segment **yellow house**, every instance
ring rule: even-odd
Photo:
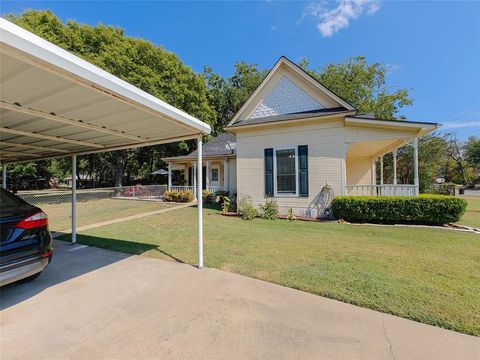
[[[265,198],[275,198],[282,214],[290,208],[298,215],[322,218],[332,196],[343,195],[417,195],[419,191],[418,176],[418,138],[438,128],[436,123],[376,119],[371,114],[359,114],[355,107],[339,97],[285,57],[281,57],[256,90],[226,127],[227,133],[221,135],[205,145],[203,150],[206,187],[213,191],[221,189],[237,194],[238,198],[248,195],[256,206],[265,203]],[[396,149],[409,143],[415,148],[412,163],[414,170],[414,184],[398,184],[396,180]],[[169,165],[169,170],[184,170],[186,183],[181,188],[195,186],[196,152],[186,156],[164,159]],[[383,184],[383,155],[391,152],[394,156],[394,184]],[[376,183],[376,166],[380,166],[380,184]],[[168,183],[171,187],[171,175]]]

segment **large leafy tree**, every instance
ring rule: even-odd
[[[320,69],[309,69],[309,59],[304,59],[300,62],[300,66],[311,75],[332,91],[356,107],[360,112],[369,113],[374,113],[377,118],[384,119],[403,119],[398,113],[401,108],[412,104],[412,100],[409,96],[407,89],[388,86],[385,79],[388,69],[386,65],[379,63],[369,64],[365,58],[361,56],[357,56],[338,63],[330,63]]]
[[[203,77],[195,73],[178,58],[175,54],[144,40],[127,36],[123,29],[99,24],[95,26],[80,24],[70,19],[65,25],[51,11],[39,11],[29,10],[19,16],[9,15],[9,20],[59,46],[81,57],[118,77],[208,123],[213,124],[215,120],[215,113],[210,106],[207,96],[207,90]],[[102,155],[100,160],[111,170],[116,186],[121,185],[128,160],[135,156],[140,151],[130,150],[125,150],[114,153]],[[160,145],[145,151],[155,154],[170,155],[189,150],[189,143],[165,146]],[[157,152],[156,148],[162,149]]]

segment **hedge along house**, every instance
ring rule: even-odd
[[[418,174],[418,138],[438,128],[436,123],[376,119],[370,114],[359,114],[356,108],[332,92],[287,58],[281,57],[256,90],[234,117],[226,129],[230,134],[220,136],[205,145],[205,151],[211,144],[225,152],[211,159],[212,163],[203,163],[209,177],[215,176],[214,164],[219,164],[219,171],[228,174],[219,185],[228,184],[224,189],[237,193],[238,197],[250,196],[254,205],[264,204],[266,198],[274,198],[283,214],[291,207],[297,215],[314,217],[323,216],[321,191],[327,183],[335,195],[404,195],[413,196],[419,193]],[[409,143],[415,148],[412,163],[414,174],[414,184],[397,184],[395,164],[393,184],[383,184],[383,155],[392,152],[396,163],[396,149]],[[168,158],[169,170],[174,166],[195,169],[193,152],[186,157]],[[376,166],[380,166],[380,180],[377,185]],[[234,151],[228,152],[231,144],[235,144]],[[194,186],[187,181],[184,186]]]

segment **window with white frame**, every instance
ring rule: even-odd
[[[211,171],[211,181],[213,182],[217,182],[219,178],[218,170],[219,172],[218,168],[212,168]]]
[[[275,159],[274,165],[275,173],[275,193],[279,195],[297,195],[297,148],[288,148],[286,149],[275,149],[274,153]]]

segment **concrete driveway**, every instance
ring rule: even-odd
[[[54,261],[40,278],[31,283],[7,286],[1,289],[1,359],[96,359],[100,358],[121,359],[158,358],[167,359],[294,359],[419,359],[480,359],[480,339],[425,325],[249,278],[212,269],[199,270],[187,265],[139,256],[134,256],[88,247],[57,242]]]

